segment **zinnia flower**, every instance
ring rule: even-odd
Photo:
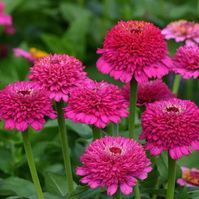
[[[102,138],[95,141],[89,145],[85,153],[81,157],[81,161],[84,166],[78,167],[76,171],[77,175],[84,176],[81,180],[82,183],[86,183],[92,188],[103,187],[107,187],[107,194],[112,195],[116,192],[119,186],[122,193],[126,195],[132,193],[132,187],[136,185],[137,181],[136,178],[143,179],[147,178],[147,173],[153,169],[150,166],[151,163],[147,157],[141,145],[132,139],[121,137],[112,137],[108,136],[103,138]]]
[[[145,149],[150,151],[152,155],[158,155],[164,150],[168,150],[171,158],[176,160],[180,158],[184,155],[189,155],[191,152],[191,148],[199,151],[199,110],[197,106],[193,102],[186,100],[182,100],[174,98],[169,100],[156,102],[147,105],[146,111],[142,115],[142,127],[143,131],[141,135],[140,134],[140,139],[146,139]]]
[[[104,128],[107,124],[111,122],[118,123],[122,117],[128,117],[128,102],[124,98],[122,94],[120,89],[115,85],[104,82],[99,82],[90,81],[90,82],[80,87],[76,88],[72,90],[70,98],[68,102],[68,106],[64,109],[65,111],[65,117],[77,122],[95,125],[100,128]]]
[[[41,130],[45,122],[44,116],[47,116],[52,119],[56,118],[55,112],[52,108],[51,100],[50,100],[47,92],[42,88],[36,84],[31,82],[15,82],[17,83],[10,84],[4,89],[0,91],[0,119],[5,120],[5,129],[11,129],[15,128],[20,131],[25,131],[29,125],[36,130]]]
[[[35,60],[33,67],[30,69],[30,73],[29,77],[31,81],[35,81],[48,90],[50,94],[50,98],[59,101],[62,99],[65,101],[68,101],[68,97],[71,89],[81,84],[85,81],[86,77],[86,73],[83,71],[84,67],[81,62],[77,59],[71,56],[65,54],[61,55],[53,54],[55,55],[49,55],[39,59]]]
[[[165,75],[168,74],[171,63],[170,59],[168,55],[166,43],[162,34],[159,28],[148,22],[140,21],[121,21],[116,25],[108,32],[104,41],[103,49],[98,49],[96,52],[103,55],[98,59],[97,63],[97,67],[99,71],[105,74],[110,74],[110,76],[125,83],[129,82],[133,77],[139,82],[147,81],[149,77],[150,78],[155,77],[160,78]]]
[[[151,81],[140,83],[138,84],[137,99],[137,105],[140,106],[144,106],[148,104],[156,101],[166,100],[172,98],[176,97],[175,96],[171,91],[167,85],[161,80],[153,80],[155,81]],[[128,84],[122,88],[122,90],[126,100],[129,101],[130,93],[130,85]]]
[[[172,22],[166,26],[167,27],[162,30],[162,34],[166,37],[164,38],[168,40],[173,39],[177,42],[186,42],[186,44],[191,45],[195,43],[199,43],[199,24],[197,23],[192,22],[184,20],[178,20],[180,21],[176,21]]]
[[[196,45],[192,45],[194,46],[183,46],[177,49],[177,51],[173,59],[174,67],[173,66],[173,71],[181,75],[184,79],[197,78],[199,77],[199,47]]]
[[[182,186],[193,187],[199,187],[199,170],[195,168],[190,169],[186,167],[181,167],[182,173],[182,178],[177,179],[177,183]]]
[[[4,12],[5,5],[3,1],[0,1],[0,25],[4,25],[8,26],[12,25],[12,17],[8,15],[7,16]]]

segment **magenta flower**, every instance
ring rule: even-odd
[[[171,158],[176,160],[180,158],[184,155],[189,155],[191,152],[191,148],[199,151],[199,110],[197,106],[193,102],[186,100],[182,100],[174,98],[169,100],[156,102],[147,105],[146,111],[142,115],[142,127],[143,131],[140,136],[140,139],[146,139],[145,149],[150,151],[152,155],[158,155],[164,150],[168,150],[170,154]]]
[[[144,106],[150,103],[157,101],[166,100],[172,98],[176,97],[175,96],[171,91],[167,85],[161,80],[153,80],[155,81],[151,81],[140,83],[138,84],[137,99],[137,106]],[[130,85],[128,84],[122,88],[122,90],[126,100],[129,101],[130,93]]]
[[[55,100],[59,102],[62,98],[67,103],[70,91],[70,90],[81,84],[85,81],[86,77],[86,73],[83,71],[84,67],[81,62],[77,59],[71,56],[65,54],[61,55],[53,54],[55,55],[49,55],[37,60],[36,59],[33,66],[30,70],[30,74],[29,77],[31,81],[35,81],[48,90],[50,94],[50,98]]]
[[[173,59],[174,67],[173,66],[173,71],[178,74],[179,74],[185,79],[195,78],[195,79],[199,77],[199,48],[197,45],[194,45],[190,46],[183,46],[177,49],[177,51]]]
[[[0,25],[4,25],[8,26],[12,25],[12,17],[5,14],[4,11],[5,5],[3,1],[0,1]]]
[[[0,91],[0,119],[5,120],[5,129],[11,129],[15,128],[20,131],[26,131],[29,125],[36,130],[41,130],[45,122],[44,116],[47,116],[52,119],[55,119],[56,117],[55,111],[53,110],[52,105],[47,92],[42,88],[36,84],[31,82],[15,82],[17,83],[10,84],[4,89]]]
[[[99,139],[98,139],[89,145],[85,153],[81,157],[81,161],[84,166],[78,167],[76,171],[77,175],[84,176],[81,180],[81,182],[87,184],[92,188],[103,187],[107,187],[107,194],[112,195],[116,192],[119,186],[122,193],[126,195],[130,194],[132,191],[132,187],[136,185],[137,181],[136,178],[144,180],[152,169],[150,166],[151,162],[147,157],[141,145],[132,139],[121,137],[112,137],[109,136]]]
[[[176,21],[172,22],[166,26],[167,27],[162,30],[162,34],[166,37],[164,38],[168,40],[173,39],[177,42],[186,42],[187,45],[191,45],[195,43],[199,43],[199,24],[197,23],[192,22],[184,20],[178,20],[180,21]]]
[[[186,167],[181,167],[182,173],[182,178],[177,179],[177,183],[182,186],[193,187],[199,187],[199,170],[195,168],[190,169]]]
[[[31,62],[35,61],[34,60],[34,57],[28,52],[20,48],[14,48],[13,51],[15,56],[18,57],[22,57],[26,59]]]
[[[140,21],[121,21],[116,25],[108,32],[104,41],[103,48],[96,51],[102,55],[97,62],[97,67],[99,71],[105,74],[110,74],[110,76],[125,83],[129,82],[133,77],[139,82],[147,81],[149,77],[150,78],[155,77],[160,78],[168,73],[171,62],[170,58],[168,57],[168,53],[166,43],[162,34],[159,28],[152,24],[148,22]]]
[[[111,122],[118,123],[121,119],[121,117],[128,117],[128,102],[124,98],[122,94],[120,89],[115,85],[104,82],[99,82],[89,81],[89,83],[77,88],[72,90],[70,98],[68,102],[68,106],[64,109],[65,111],[65,117],[72,120],[76,122],[84,123],[94,125],[100,128],[103,128]]]

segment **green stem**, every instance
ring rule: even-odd
[[[66,173],[67,187],[68,193],[70,194],[72,193],[74,189],[73,180],[71,164],[70,155],[70,149],[68,143],[68,139],[66,127],[65,122],[63,109],[64,105],[64,102],[62,101],[58,102],[56,102],[57,111],[58,115],[58,120],[59,130],[60,138],[62,149],[63,156],[65,169]]]
[[[44,199],[43,194],[40,183],[37,172],[35,164],[33,157],[33,155],[30,141],[29,140],[28,131],[24,132],[22,134],[24,145],[24,147],[25,151],[28,164],[32,178],[32,179],[34,183],[38,199]]]
[[[173,90],[172,88],[173,93],[177,95],[178,93],[179,88],[180,86],[181,76],[180,75],[176,75],[174,79],[173,88]]]
[[[133,78],[130,83],[130,101],[129,116],[129,136],[130,138],[134,138],[135,124],[135,119],[136,109],[137,93],[137,83]]]
[[[176,172],[176,162],[177,161],[173,160],[170,156],[168,152],[168,182],[167,195],[166,199],[174,199],[175,184]]]
[[[141,199],[140,190],[139,191],[139,186],[138,181],[134,189],[135,197],[135,199]]]
[[[115,136],[119,136],[119,124],[113,124],[113,135]]]
[[[122,195],[120,191],[119,190],[116,194],[116,199],[122,199]]]
[[[193,83],[194,83],[193,79],[190,79],[186,81],[186,99],[192,99],[193,93]]]
[[[98,128],[94,125],[92,126],[93,134],[93,140],[95,140],[101,137],[101,132],[100,128]]]

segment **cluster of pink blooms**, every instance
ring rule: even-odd
[[[1,25],[5,26],[5,30],[4,31],[9,34],[13,34],[15,33],[15,29],[12,25],[12,17],[10,15],[6,15],[5,12],[5,5],[3,1],[0,1],[0,25]]]
[[[168,151],[171,157],[176,160],[191,153],[192,149],[199,150],[199,109],[193,102],[186,100],[178,100],[161,78],[172,70],[186,78],[197,78],[199,75],[199,53],[198,46],[183,46],[178,49],[176,55],[172,58],[169,57],[166,43],[162,34],[171,34],[171,29],[176,25],[168,26],[161,34],[161,30],[151,23],[142,21],[121,21],[107,33],[102,49],[98,49],[97,53],[102,55],[97,62],[97,66],[98,70],[105,74],[108,74],[115,79],[127,83],[134,79],[138,82],[137,105],[145,105],[146,109],[142,116],[142,132],[139,139],[146,140],[144,148],[150,151],[152,155],[158,155],[163,151]],[[32,59],[28,53],[19,49],[14,50],[16,56],[23,56],[33,62],[29,76],[30,82],[19,82],[9,85],[0,92],[0,119],[5,120],[5,128],[11,129],[15,128],[20,131],[25,131],[29,125],[36,130],[40,130],[45,123],[44,117],[47,116],[52,119],[56,119],[56,114],[52,107],[52,100],[58,102],[62,101],[67,102],[67,106],[63,108],[65,118],[78,122],[93,125],[99,128],[105,128],[110,122],[119,123],[121,119],[128,116],[129,96],[129,83],[121,89],[117,86],[106,82],[97,82],[89,79],[82,62],[74,57],[68,55],[50,54],[38,59]],[[108,195],[116,194],[118,186],[123,194],[130,194],[138,179],[146,179],[147,173],[151,171],[150,162],[146,156],[143,147],[134,140],[122,137],[104,137],[91,143],[81,157],[82,166],[77,168],[76,174],[82,176],[81,182],[87,184],[92,188],[101,187],[106,187]],[[196,37],[183,37],[179,35],[171,37],[167,35],[166,38],[174,38],[178,41],[191,40],[198,41]],[[156,80],[147,81],[152,78],[158,78]],[[178,183],[183,183],[181,178]],[[192,174],[196,170],[189,172]],[[175,31],[176,35],[177,27]]]

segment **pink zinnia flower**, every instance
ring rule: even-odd
[[[164,38],[168,40],[173,39],[177,42],[186,42],[186,44],[191,45],[195,43],[199,43],[199,24],[197,23],[192,22],[184,20],[178,20],[180,21],[176,21],[172,22],[166,26],[167,27],[162,30],[162,34],[166,37]]]
[[[182,173],[182,178],[177,179],[177,183],[182,186],[193,187],[199,187],[199,170],[195,168],[190,169],[186,167],[181,167]]]
[[[99,71],[105,74],[108,74],[117,80],[118,79],[125,83],[129,82],[133,77],[139,82],[147,81],[149,77],[150,78],[155,77],[160,78],[165,75],[168,74],[171,63],[170,59],[168,55],[166,43],[162,34],[159,28],[152,24],[148,22],[140,21],[121,21],[116,25],[108,32],[104,41],[103,49],[98,49],[96,52],[103,55],[98,59],[97,63],[97,67]]]
[[[42,88],[36,84],[31,82],[15,82],[17,83],[10,84],[4,89],[0,91],[0,119],[5,120],[5,129],[11,129],[15,128],[20,131],[25,131],[29,125],[36,130],[41,130],[45,122],[44,116],[47,116],[52,119],[56,118],[55,112],[52,108],[52,105],[47,92]]]
[[[151,81],[140,83],[138,84],[137,101],[137,105],[140,106],[144,106],[150,103],[157,101],[166,100],[172,98],[176,97],[175,96],[171,91],[167,85],[161,80],[153,80],[155,81]],[[129,101],[130,89],[130,85],[128,84],[122,88],[122,90],[126,100]]]
[[[28,52],[20,48],[14,48],[13,51],[15,56],[18,57],[22,57],[26,59],[31,62],[35,61],[34,60],[33,56]]]
[[[174,66],[173,69],[174,72],[181,75],[184,79],[197,78],[199,77],[199,47],[196,45],[192,45],[194,46],[183,46],[177,49],[177,51],[173,59]]]
[[[5,6],[4,2],[0,1],[0,25],[8,25],[8,26],[12,25],[12,17],[5,14],[4,11]]]
[[[68,106],[65,109],[65,117],[70,119],[76,122],[84,123],[94,125],[100,128],[104,128],[107,124],[111,122],[118,123],[121,119],[121,117],[128,117],[128,103],[123,96],[120,89],[115,85],[104,82],[99,82],[90,81],[90,82],[82,86],[72,90],[70,98],[68,102]]]
[[[122,193],[126,195],[132,193],[132,187],[136,185],[137,181],[136,178],[143,179],[147,178],[147,174],[153,169],[150,167],[151,161],[147,158],[142,146],[132,139],[121,137],[112,137],[109,136],[102,138],[95,141],[89,145],[85,153],[81,157],[81,161],[84,166],[78,167],[76,171],[77,175],[84,176],[81,180],[82,183],[86,183],[92,188],[103,187],[107,187],[107,194],[112,195],[116,192],[119,186]]]
[[[68,101],[68,97],[71,89],[75,88],[76,86],[80,85],[85,81],[86,77],[86,73],[83,71],[84,67],[82,63],[77,59],[71,56],[65,54],[61,55],[53,54],[55,55],[49,55],[39,59],[35,60],[33,67],[30,69],[30,73],[29,77],[31,81],[35,81],[37,82],[48,90],[50,94],[50,98],[59,101],[62,99],[65,101]]]
[[[142,115],[142,127],[143,131],[140,136],[140,139],[146,139],[145,149],[150,151],[152,155],[158,155],[164,150],[168,150],[170,154],[171,158],[176,160],[180,158],[184,155],[189,155],[191,152],[191,147],[196,150],[199,150],[199,110],[197,106],[193,102],[186,100],[182,100],[174,98],[169,100],[156,102],[147,105],[146,111]]]

